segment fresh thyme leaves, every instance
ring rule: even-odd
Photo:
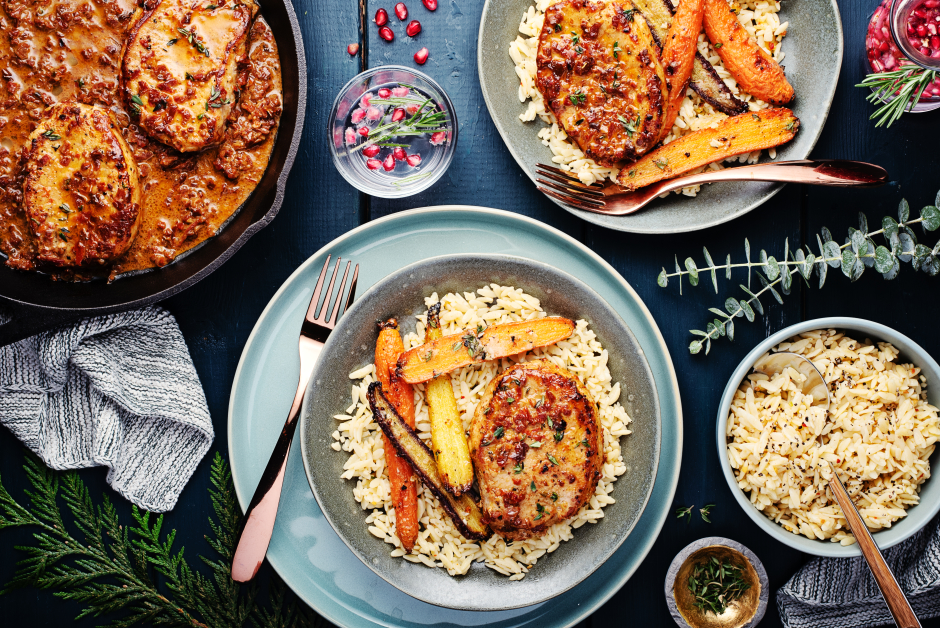
[[[932,205],[923,206],[917,219],[911,219],[909,203],[902,198],[898,208],[897,219],[886,215],[881,221],[881,229],[870,232],[866,215],[859,212],[859,228],[850,228],[842,246],[834,241],[832,233],[825,227],[816,235],[817,253],[808,245],[792,250],[785,238],[782,258],[778,260],[761,249],[758,261],[752,261],[749,241],[744,239],[745,261],[733,264],[729,253],[724,264],[716,264],[706,248],[702,248],[706,265],[700,268],[691,257],[685,260],[683,269],[675,258],[675,273],[669,273],[663,268],[657,279],[659,287],[667,287],[670,277],[679,277],[680,295],[683,275],[688,277],[691,286],[698,286],[700,274],[709,273],[714,290],[718,294],[717,271],[723,271],[726,279],[732,279],[732,269],[748,269],[747,284],[738,284],[748,298],[728,297],[724,303],[724,309],[708,308],[717,317],[707,324],[705,330],[689,330],[696,339],[689,344],[689,353],[709,352],[712,341],[725,336],[733,341],[735,328],[734,319],[743,317],[752,323],[758,314],[764,315],[764,307],[759,297],[767,295],[782,305],[784,295],[790,295],[794,278],[803,280],[808,289],[814,271],[818,276],[818,287],[823,288],[830,268],[841,268],[843,274],[853,282],[859,279],[867,268],[873,268],[888,281],[898,276],[901,263],[910,263],[914,270],[933,276],[940,274],[940,242],[930,246],[919,243],[912,227],[919,223],[926,232],[936,231],[940,226],[940,192]],[[752,270],[762,286],[760,290],[752,291]],[[876,235],[884,241],[880,245],[875,241]]]
[[[178,38],[173,38],[168,41],[166,45],[168,47],[172,46],[178,42]]]
[[[194,29],[179,28],[178,31],[196,50],[207,57],[210,56],[209,50],[201,40],[199,39],[197,34]]]
[[[687,507],[681,507],[676,509],[676,515],[678,519],[683,519],[681,518],[686,517],[686,524],[690,523],[691,519],[692,511],[695,505]]]
[[[535,491],[537,490],[536,487],[534,480],[533,480],[530,485],[530,490]]]
[[[84,84],[85,86],[84,79],[82,78],[78,78],[76,82],[79,89],[84,89]]]
[[[936,77],[938,73],[913,65],[905,65],[896,70],[870,74],[855,87],[869,88],[873,92],[865,99],[871,103],[882,103],[880,107],[873,112],[869,119],[876,120],[876,128],[885,125],[887,129],[904,113],[912,110],[919,100],[924,90]]]
[[[42,136],[53,141],[59,140],[62,138],[52,130],[50,129],[43,132]]]
[[[17,563],[16,573],[5,589],[29,587],[55,590],[55,596],[78,603],[83,608],[76,619],[107,614],[112,628],[127,628],[141,624],[204,628],[241,627],[250,624],[265,628],[313,628],[323,623],[277,580],[271,582],[269,609],[259,605],[257,584],[241,585],[231,579],[230,567],[242,520],[228,466],[217,452],[211,466],[209,495],[215,517],[209,519],[210,534],[204,537],[218,558],[199,557],[211,573],[207,576],[189,565],[182,549],[174,551],[175,530],[161,535],[163,516],[132,509],[133,522],[121,526],[115,506],[105,497],[98,508],[93,504],[91,494],[75,471],[57,472],[47,469],[36,456],[27,453],[24,469],[32,488],[28,493],[29,506],[21,505],[0,483],[0,528],[33,527],[34,544],[16,547],[26,556]],[[62,498],[73,521],[66,525],[57,499]]]
[[[754,120],[759,121],[760,121],[760,117],[758,114],[754,113],[751,114],[751,115]]]
[[[59,207],[64,213],[68,214],[72,211],[66,203],[62,203]]]
[[[626,118],[622,115],[618,115],[618,119],[620,123],[631,138],[632,138],[636,130],[635,122]]]
[[[619,41],[615,41],[613,47],[613,55],[615,59],[619,59],[619,52],[621,51],[619,43]]]
[[[689,577],[688,586],[695,599],[694,605],[702,611],[721,615],[729,605],[738,599],[750,588],[750,584],[745,580],[742,567],[736,564],[731,559],[725,560],[712,556],[695,564]]]
[[[714,504],[709,504],[698,510],[702,519],[707,523],[711,523],[709,518],[711,509],[714,507]]]
[[[494,431],[494,438],[496,439],[501,439],[504,433],[504,428],[501,426]]]
[[[514,468],[514,473],[516,474],[520,474],[524,469],[524,465],[520,462],[521,463],[516,464]]]
[[[573,44],[578,44],[580,40],[579,36],[573,31],[571,31],[572,39]]]
[[[557,466],[558,462],[556,458],[551,454],[550,453],[547,457],[550,462],[555,466]]]
[[[140,96],[134,93],[131,97],[131,103],[130,105],[132,115],[138,116],[141,114],[144,103]]]
[[[715,49],[719,49],[724,45],[720,42],[714,44]]]
[[[569,93],[569,100],[571,104],[576,106],[585,103],[586,99],[586,94],[579,90]]]
[[[668,164],[668,158],[665,158],[661,159],[653,160],[654,165],[660,169],[661,170],[665,170]]]

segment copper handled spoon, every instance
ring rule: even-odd
[[[837,474],[835,467],[829,462],[832,473],[829,486],[847,521],[849,528],[854,535],[898,628],[922,628],[911,606],[886,562]],[[813,405],[819,405],[828,411],[830,400],[829,390],[822,375],[811,361],[798,354],[782,352],[767,355],[757,361],[753,369],[771,376],[779,373],[790,367],[807,376],[802,385],[803,394],[811,394],[814,398]]]

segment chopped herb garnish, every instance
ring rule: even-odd
[[[144,103],[141,98],[137,94],[133,94],[131,97],[131,101],[135,104],[139,106],[144,106]]]
[[[515,398],[511,396],[510,396],[506,398],[506,402],[507,404],[511,404],[515,402]]]
[[[535,480],[533,480],[530,485],[530,488],[532,491],[536,491],[536,485],[534,481]]]
[[[53,141],[59,140],[62,138],[52,130],[47,130],[42,133],[42,136]]]
[[[501,426],[494,431],[494,438],[497,439],[501,438],[504,434],[504,428]]]
[[[555,432],[554,435],[554,439],[556,442],[560,442],[563,438],[564,436],[564,432]]]
[[[205,113],[200,113],[197,117],[198,120],[201,120],[205,118]]]
[[[584,53],[584,48],[579,45],[578,44],[575,48],[576,53],[579,55],[580,55]]]
[[[173,38],[168,41],[166,45],[169,47],[169,46],[173,46],[174,44],[178,42],[178,38]]]
[[[787,130],[792,130],[794,127],[796,122],[795,120],[791,120],[786,123],[785,128]]]
[[[620,123],[631,138],[632,138],[636,131],[635,122],[626,118],[622,115],[618,115],[618,119]]]
[[[462,345],[462,343],[461,342],[457,342],[452,345],[452,351],[456,352]]]
[[[205,44],[198,39],[198,36],[194,30],[190,30],[183,28],[179,28],[178,32],[185,37],[190,44],[197,49],[197,51],[203,54],[208,58],[210,55],[209,51]]]
[[[588,447],[589,445],[587,438],[586,438],[582,440],[581,443],[583,446]]]
[[[541,513],[545,511],[544,506],[543,506],[539,503],[537,503],[537,511]]]
[[[217,8],[218,8],[218,6],[214,4],[211,4],[206,7],[207,10],[213,10]]]
[[[717,43],[713,46],[717,49],[719,49],[724,45],[720,42]]]
[[[615,42],[613,46],[613,55],[615,59],[618,59],[620,50],[619,41],[615,41]]]
[[[560,32],[561,30],[561,25],[559,24],[555,24],[554,27],[554,31],[556,32]]]
[[[60,204],[59,209],[61,209],[64,213],[68,214],[72,211],[71,210],[67,204],[63,203],[64,204]]]
[[[704,613],[710,612],[719,615],[725,612],[728,606],[739,598],[751,587],[745,579],[743,568],[730,559],[721,559],[711,556],[694,565],[688,579],[687,585],[694,598],[694,605]]]
[[[710,514],[710,510],[714,507],[714,504],[709,504],[699,510],[700,515],[705,523],[711,523],[709,518]]]
[[[426,362],[430,361],[433,356],[433,351],[429,349],[426,354],[425,353],[422,357],[423,361]]]
[[[523,471],[524,467],[523,463],[519,462],[521,463],[516,464],[514,468],[514,472],[515,474],[519,474]]]
[[[554,456],[550,454],[547,456],[549,461],[554,465],[556,466],[559,464],[558,463]]]
[[[578,44],[580,40],[578,35],[573,31],[571,31],[572,37],[572,41],[574,44]]]
[[[535,441],[530,444],[531,449],[532,448],[541,448],[542,446],[542,442],[538,441]]]
[[[665,158],[657,160],[653,160],[654,165],[656,165],[660,170],[664,170],[667,167],[668,163],[668,159],[666,158]]]
[[[533,520],[538,520],[542,518],[543,517],[543,513],[539,513],[536,517],[535,516]]]
[[[755,120],[760,121],[760,117],[758,114],[754,113],[752,113],[752,118]]]
[[[576,105],[584,104],[586,100],[586,94],[585,94],[579,90],[569,94],[569,100],[572,105]]]
[[[554,492],[551,495],[552,502],[553,501],[557,501],[558,499],[558,494]]]
[[[575,123],[575,125],[579,125],[583,123],[584,121],[584,119],[583,118],[579,118]]]
[[[80,89],[84,89],[84,80],[83,78],[79,78],[76,82],[79,88]]]
[[[189,71],[185,72],[185,79],[188,80],[194,80],[194,78],[193,76]]]

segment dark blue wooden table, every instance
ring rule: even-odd
[[[437,13],[428,13],[418,0],[408,2],[413,18],[421,19],[424,29],[415,42],[404,37],[403,26],[391,16],[398,37],[392,45],[380,40],[372,23],[365,25],[365,60],[369,67],[392,63],[413,65],[412,54],[423,45],[430,49],[430,60],[422,69],[442,84],[456,103],[461,129],[455,160],[442,180],[420,196],[392,201],[365,196],[348,185],[333,167],[326,145],[325,120],[338,89],[358,72],[360,60],[346,54],[346,45],[360,40],[357,0],[295,0],[303,30],[309,71],[307,123],[284,203],[278,217],[212,276],[163,304],[178,318],[204,387],[217,433],[214,449],[227,453],[227,408],[235,366],[254,323],[278,287],[301,262],[332,239],[369,220],[414,207],[447,204],[483,205],[525,214],[566,232],[598,252],[628,280],[649,307],[668,343],[677,372],[683,400],[685,444],[675,506],[715,504],[709,525],[694,517],[690,525],[670,517],[647,560],[622,590],[584,624],[597,627],[627,625],[672,626],[662,592],[667,565],[683,546],[706,535],[723,535],[749,546],[765,564],[774,593],[808,557],[772,540],[743,515],[720,474],[713,433],[718,399],[733,368],[756,343],[773,332],[803,319],[836,315],[859,315],[893,327],[940,355],[939,281],[902,265],[900,277],[888,283],[871,271],[853,286],[840,272],[832,272],[823,290],[796,285],[783,306],[773,304],[756,323],[738,322],[735,341],[719,340],[709,356],[688,354],[689,328],[704,328],[708,307],[719,307],[737,284],[720,280],[722,294],[717,297],[705,283],[696,289],[658,288],[655,280],[660,268],[691,255],[700,261],[703,244],[715,257],[742,256],[745,236],[755,251],[764,248],[780,258],[785,237],[792,248],[805,242],[815,244],[817,232],[825,225],[841,240],[863,210],[873,224],[894,213],[902,196],[915,208],[933,203],[940,184],[940,114],[907,115],[890,130],[874,129],[864,91],[853,87],[863,76],[862,54],[866,22],[875,0],[840,1],[845,38],[845,59],[836,96],[824,132],[812,156],[866,160],[886,167],[892,183],[874,190],[851,191],[791,186],[742,219],[708,230],[676,236],[636,236],[606,230],[576,219],[544,198],[517,167],[493,126],[479,90],[476,63],[476,40],[483,0],[441,0]],[[208,464],[204,461],[164,525],[179,530],[178,544],[185,545],[191,562],[196,553],[209,551],[202,538],[211,508],[205,491],[209,484]],[[57,626],[71,623],[78,606],[29,589],[0,597],[0,624],[12,626]],[[24,487],[21,447],[7,430],[0,430],[0,473],[6,486],[19,498]],[[4,532],[0,546],[0,582],[13,573],[13,542],[26,542],[25,531]],[[82,472],[96,497],[107,491],[103,469]],[[381,5],[392,13],[393,0],[368,0],[368,20]],[[773,603],[763,623],[768,627],[781,624]],[[89,626],[104,622],[87,619],[76,625]],[[924,238],[932,247],[937,236]]]

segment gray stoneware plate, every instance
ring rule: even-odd
[[[406,266],[376,284],[353,304],[331,335],[310,380],[301,413],[301,452],[308,480],[323,513],[337,533],[363,563],[396,588],[427,603],[461,610],[484,611],[518,608],[546,601],[578,584],[598,568],[627,538],[643,511],[652,490],[660,455],[661,417],[655,382],[640,344],[618,314],[590,287],[558,269],[526,258],[502,255],[456,255],[431,258]],[[610,355],[608,364],[614,381],[622,383],[621,401],[632,419],[632,434],[620,440],[627,472],[617,480],[612,496],[617,500],[605,509],[605,516],[599,523],[574,530],[574,538],[540,559],[525,578],[516,582],[476,562],[465,576],[450,577],[445,570],[390,557],[392,547],[371,534],[365,521],[368,511],[363,511],[353,496],[354,481],[340,479],[348,453],[331,449],[334,415],[343,413],[350,403],[349,373],[373,362],[377,321],[397,316],[403,334],[415,331],[415,315],[425,312],[424,298],[435,292],[471,291],[493,282],[515,286],[539,298],[543,308],[548,314],[586,320]]]
[[[790,106],[802,122],[795,140],[777,149],[777,160],[806,159],[819,138],[835,93],[843,56],[843,35],[839,11],[835,0],[785,0],[779,13],[781,21],[789,21],[788,33],[783,41],[785,72],[797,95]],[[517,99],[519,83],[508,51],[509,45],[518,35],[518,26],[525,11],[535,3],[531,0],[487,0],[483,10],[478,40],[478,70],[482,91],[493,122],[518,164],[534,182],[536,163],[551,164],[552,154],[536,135],[545,124],[538,120],[524,123],[517,118],[527,107]],[[724,223],[748,212],[765,202],[783,187],[781,183],[737,182],[708,185],[694,198],[673,194],[630,216],[606,216],[564,207],[570,212],[590,222],[616,230],[639,233],[677,233],[697,230]]]

